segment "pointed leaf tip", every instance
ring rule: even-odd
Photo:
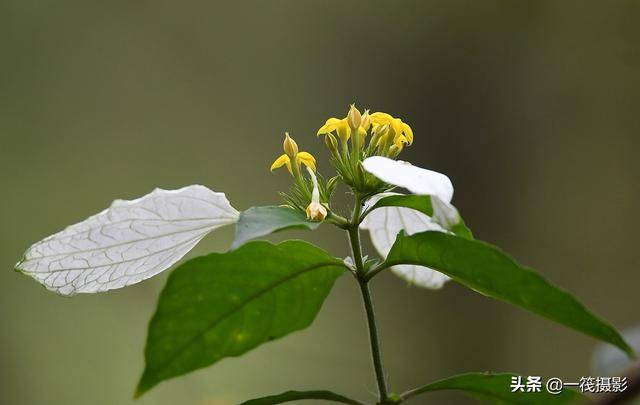
[[[595,315],[569,293],[551,283],[533,270],[518,263],[499,248],[477,240],[470,240],[454,235],[432,231],[428,231],[409,236],[399,234],[383,266],[384,267],[406,264],[421,265],[436,269],[462,284],[485,295],[520,307],[593,337],[614,345],[632,357],[634,352],[616,329]]]
[[[511,385],[514,378],[522,378],[515,374],[509,373],[470,372],[445,378],[416,389],[405,392],[400,397],[405,400],[423,394],[436,391],[451,390],[461,391],[469,395],[493,404],[526,405],[536,405],[540,404],[553,405],[576,405],[589,403],[587,397],[576,391],[566,388],[556,394],[548,393],[543,384],[538,392],[522,392],[518,391],[512,392]],[[542,384],[546,382],[541,380]]]

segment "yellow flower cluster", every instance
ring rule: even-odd
[[[335,187],[336,179],[339,179],[349,186],[365,194],[378,192],[385,185],[365,171],[362,165],[363,160],[374,155],[396,158],[406,145],[411,145],[413,141],[413,132],[410,126],[400,119],[384,112],[371,113],[367,109],[363,114],[352,104],[345,118],[329,118],[317,132],[317,136],[325,134],[325,142],[333,156],[332,163],[338,175],[327,181],[321,176],[316,177],[316,160],[310,153],[299,150],[296,142],[286,132],[283,144],[284,154],[280,155],[271,165],[271,171],[286,165],[294,180],[294,185],[289,194],[283,193],[288,204],[305,212],[310,220],[324,220],[329,214],[328,200]],[[302,165],[306,166],[309,176],[305,175]],[[321,191],[324,202],[320,201]]]
[[[367,109],[362,116],[353,104],[350,110],[346,117],[340,119],[332,117],[328,119],[322,127],[317,131],[317,135],[330,135],[335,132],[342,144],[343,151],[346,147],[347,142],[351,137],[356,127],[358,131],[358,138],[352,141],[354,146],[363,147],[366,135],[370,128],[372,129],[372,138],[370,144],[370,150],[376,149],[380,152],[387,154],[392,145],[396,146],[392,151],[398,153],[402,150],[405,145],[411,145],[413,141],[413,132],[409,125],[404,122],[399,118],[394,117],[387,113],[383,112],[375,112],[370,115]]]

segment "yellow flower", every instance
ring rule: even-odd
[[[340,119],[332,117],[328,119],[322,127],[317,131],[317,135],[329,134],[335,131],[344,145],[351,138],[354,128],[358,128],[359,140],[363,139],[362,136],[366,134],[372,122],[367,109],[364,115],[352,104],[346,117]],[[360,141],[360,145],[364,144]]]
[[[409,144],[409,142],[407,138],[403,135],[396,135],[396,136],[393,142],[396,147],[400,149],[398,150],[402,150],[405,144]]]
[[[398,145],[399,143],[403,142],[409,145],[413,144],[413,132],[409,125],[403,122],[400,118],[396,118],[384,112],[376,112],[370,115],[372,124],[374,128],[374,130],[380,125],[388,124],[390,129],[394,144]]]
[[[316,170],[316,160],[310,153],[302,151],[297,153],[296,158],[296,165],[304,164],[307,167],[314,171]],[[270,170],[272,171],[285,165],[286,165],[289,172],[293,174],[291,164],[291,160],[287,154],[283,154],[275,160],[271,166]]]
[[[288,170],[294,177],[299,178],[299,168],[301,163],[315,172],[316,168],[316,160],[309,152],[299,152],[297,144],[289,135],[288,132],[285,132],[285,138],[283,144],[283,149],[285,153],[277,158],[272,164],[270,170],[272,171],[285,165],[286,165]],[[294,160],[294,163],[292,167],[292,160]]]
[[[317,131],[317,135],[328,134],[335,131],[343,143],[345,143],[349,140],[351,133],[351,129],[348,124],[346,117],[342,119],[333,118],[329,118],[323,126]]]

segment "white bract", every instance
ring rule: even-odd
[[[365,170],[385,182],[400,187],[404,188],[414,194],[421,195],[434,195],[447,203],[451,202],[453,195],[453,186],[449,178],[444,174],[414,166],[407,162],[399,161],[380,156],[373,156],[364,160],[362,164]]]
[[[404,231],[408,235],[431,230],[433,231],[448,232],[461,221],[457,210],[450,204],[453,194],[453,186],[450,180],[446,175],[380,156],[375,156],[363,160],[364,169],[386,183],[405,188],[415,194],[422,195],[430,195],[434,212],[432,218],[416,210],[403,207],[384,207],[378,208],[369,213],[361,223],[360,228],[369,231],[373,245],[382,257],[386,257],[394,243],[399,232]],[[451,278],[437,271],[423,266],[409,265],[397,265],[391,267],[391,271],[411,283],[421,287],[436,289],[440,288]],[[375,196],[367,201],[365,209],[369,208],[382,198],[396,193],[383,193]]]
[[[16,265],[16,269],[29,275],[41,283],[48,289],[66,296],[82,293],[94,293],[128,286],[149,278],[169,268],[186,254],[207,234],[216,228],[237,222],[239,212],[231,206],[224,193],[215,192],[201,185],[193,185],[176,190],[157,189],[141,198],[129,201],[115,200],[109,208],[36,243],[27,250],[22,260]]]

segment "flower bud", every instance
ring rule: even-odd
[[[372,152],[378,145],[378,143],[382,137],[386,135],[388,132],[388,128],[389,128],[388,124],[383,124],[385,125],[377,125],[373,131],[372,136],[370,139],[369,144],[369,151]]]
[[[385,123],[386,124],[378,125],[376,128],[374,132],[374,136],[376,136],[379,138],[385,135],[389,132],[389,124]]]
[[[288,132],[285,133],[285,138],[283,144],[283,148],[286,155],[293,161],[295,161],[298,154],[298,147],[296,142],[289,136]]]
[[[357,173],[358,179],[363,183],[366,178],[366,172],[363,167],[362,162],[359,161],[357,165]]]
[[[327,215],[327,210],[321,203],[312,201],[306,209],[307,219],[314,221],[321,221],[325,219]]]
[[[309,220],[316,221],[321,221],[325,219],[327,215],[327,210],[324,205],[320,203],[320,199],[318,183],[317,178],[314,172],[308,168],[306,168],[311,178],[313,185],[311,200],[310,204],[306,207],[306,213]]]
[[[396,145],[394,144],[395,145],[391,145],[389,149],[388,154],[390,158],[394,158],[398,156],[400,153],[402,149]]]
[[[360,126],[366,131],[368,131],[371,125],[371,119],[369,114],[369,110],[367,109],[362,117],[361,123]]]
[[[362,120],[362,116],[360,112],[355,106],[353,103],[350,108],[349,112],[347,116],[347,122],[351,129],[356,130],[360,127]]]
[[[326,188],[328,194],[331,195],[337,184],[337,182],[339,178],[339,176],[334,176],[327,181]]]
[[[335,155],[339,153],[338,152],[337,146],[338,146],[336,138],[331,134],[330,133],[325,135],[325,143],[327,147],[331,152],[331,153]]]

